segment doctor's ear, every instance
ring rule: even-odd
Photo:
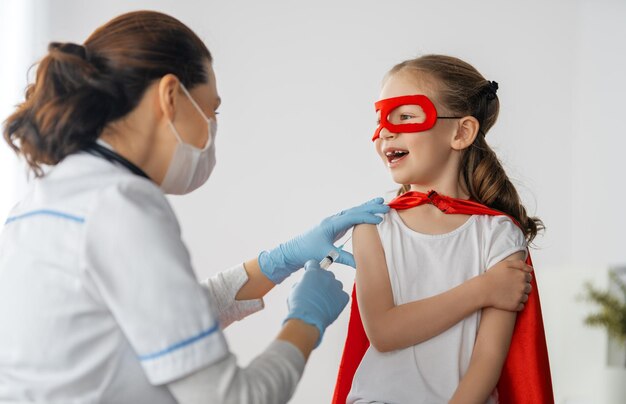
[[[471,116],[467,116],[459,119],[458,124],[457,130],[454,135],[451,141],[451,147],[456,150],[462,150],[470,146],[474,141],[479,132],[480,125],[478,121],[475,117]]]
[[[160,109],[166,119],[173,121],[176,113],[177,96],[180,85],[178,78],[172,74],[168,74],[161,78],[158,84],[158,96]]]

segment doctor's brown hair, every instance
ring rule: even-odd
[[[82,45],[70,43],[50,43],[47,54],[38,64],[35,81],[27,87],[24,101],[6,121],[3,131],[4,138],[17,154],[22,154],[36,176],[44,175],[40,165],[55,165],[69,155],[85,148],[94,142],[108,124],[126,115],[137,106],[148,86],[154,81],[168,74],[174,74],[188,88],[208,81],[208,73],[205,66],[206,62],[212,62],[212,57],[208,49],[194,32],[177,19],[161,13],[149,11],[139,11],[120,15],[94,31]]]
[[[478,121],[480,126],[479,133],[471,146],[463,151],[460,170],[460,174],[472,199],[487,206],[510,215],[519,223],[528,242],[532,242],[539,231],[544,229],[543,221],[536,217],[529,217],[517,191],[507,175],[495,153],[486,142],[485,135],[496,122],[499,112],[499,101],[496,93],[497,85],[487,80],[471,65],[457,58],[443,55],[427,55],[414,59],[405,61],[393,67],[387,76],[400,72],[413,73],[418,79],[422,79],[434,87],[435,99],[445,108],[447,113],[454,116],[474,116]],[[408,191],[411,186],[405,185],[398,191],[398,195]]]

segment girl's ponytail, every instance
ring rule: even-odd
[[[525,208],[522,204],[518,193],[506,174],[494,151],[488,145],[483,135],[479,134],[472,146],[464,152],[461,165],[461,174],[472,199],[492,208],[508,214],[514,218],[520,225],[529,243],[533,241],[539,230],[543,229],[543,224],[540,219],[528,216]]]

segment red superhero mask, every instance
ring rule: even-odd
[[[455,119],[461,117],[448,117],[438,116],[436,108],[430,99],[424,95],[409,95],[385,99],[379,101],[375,103],[376,112],[380,112],[380,121],[372,140],[373,142],[380,137],[380,132],[384,128],[393,133],[413,133],[426,131],[432,128],[438,119]]]

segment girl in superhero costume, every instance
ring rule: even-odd
[[[379,122],[373,139],[378,153],[388,167],[395,182],[403,186],[391,204],[392,210],[379,226],[362,225],[354,229],[353,245],[357,268],[349,329],[334,396],[334,403],[553,403],[553,398],[548,359],[536,281],[531,279],[533,290],[523,302],[527,307],[519,313],[488,306],[478,311],[459,312],[455,302],[438,299],[445,290],[451,290],[494,266],[532,264],[527,246],[544,226],[539,219],[528,216],[518,194],[486,140],[486,135],[497,119],[499,108],[496,83],[487,80],[472,66],[456,58],[438,55],[429,55],[400,63],[391,70],[384,81],[380,100],[375,104]],[[441,316],[439,304],[449,304],[454,315]]]

